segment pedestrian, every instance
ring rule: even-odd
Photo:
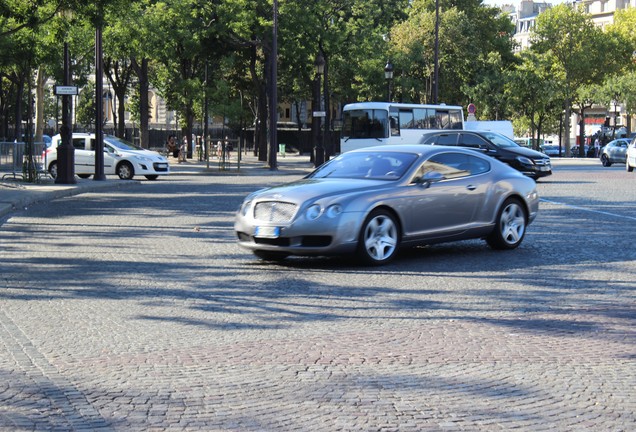
[[[187,137],[185,136],[184,136],[180,147],[178,153],[178,161],[179,163],[183,162],[186,162],[187,151],[188,145]]]
[[[166,150],[168,155],[172,154],[174,158],[178,158],[179,154],[179,149],[175,141],[175,136],[173,135],[169,135],[166,145]]]
[[[594,157],[598,157],[599,156],[600,146],[600,142],[598,136],[599,135],[597,135],[594,141]]]

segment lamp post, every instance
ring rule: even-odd
[[[434,54],[434,73],[432,91],[432,100],[433,104],[438,104],[438,90],[439,68],[439,0],[435,0],[435,31]]]
[[[58,172],[55,181],[56,184],[75,184],[74,153],[74,148],[72,144],[71,105],[71,95],[62,95],[62,125],[60,129],[61,139],[61,145],[57,147],[58,157]],[[69,86],[71,81],[70,60],[70,56],[67,41],[64,44],[64,78],[63,80],[64,86]]]
[[[277,148],[278,150],[277,133],[278,102],[277,93],[277,74],[278,44],[277,40],[278,30],[278,0],[273,0],[273,22],[270,73],[270,102],[269,125],[269,156],[268,158],[270,170],[277,170]]]
[[[325,60],[321,50],[320,49],[314,62],[316,74],[316,78],[314,82],[314,96],[312,120],[312,126],[314,130],[315,144],[315,148],[314,165],[317,167],[323,164],[325,159],[324,148],[322,138],[316,138],[321,127],[321,118],[325,116],[325,112],[321,110],[321,95],[320,93],[321,77],[324,72],[325,64]]]
[[[393,74],[394,70],[393,64],[389,60],[385,66],[384,68],[385,78],[387,81],[387,101],[391,103],[391,82],[393,78]]]

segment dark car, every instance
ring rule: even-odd
[[[524,147],[520,146],[511,139],[498,133],[489,131],[476,131],[456,130],[425,133],[419,144],[455,146],[470,148],[495,158],[507,164],[533,179],[548,176],[552,174],[550,157],[543,153]]]

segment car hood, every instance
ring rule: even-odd
[[[148,158],[155,161],[166,161],[167,159],[163,156],[156,152],[148,150],[128,150],[116,149],[117,154],[122,156],[131,157],[135,156],[139,157]]]
[[[334,179],[324,178],[316,179],[311,178],[300,180],[290,183],[258,191],[251,195],[249,199],[286,201],[300,204],[308,200],[316,200],[332,196],[338,196],[353,193],[363,192],[369,190],[378,190],[378,188],[385,188],[394,187],[396,182],[392,181],[357,179]]]
[[[517,155],[535,159],[542,158],[550,158],[547,155],[538,151],[524,147],[507,147],[503,148],[500,148],[501,151]]]

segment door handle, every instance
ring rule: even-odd
[[[470,184],[472,185],[467,185],[466,187],[467,189],[472,191],[478,188],[477,187],[477,186]]]

